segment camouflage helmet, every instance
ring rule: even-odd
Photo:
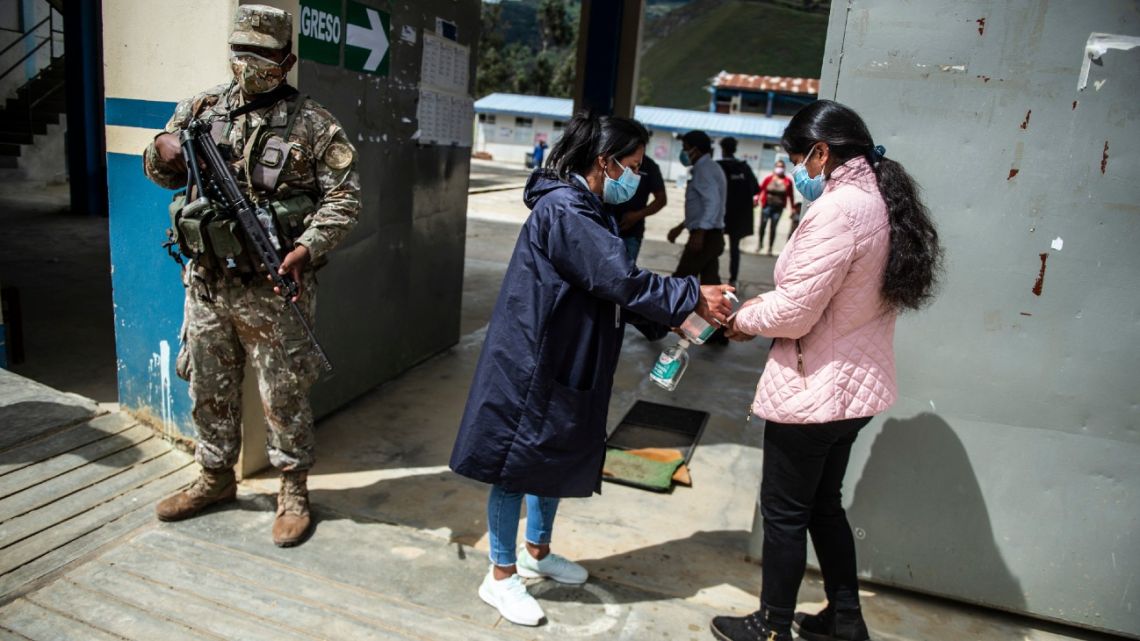
[[[292,42],[292,16],[283,10],[264,5],[240,5],[235,15],[234,26],[228,41],[230,45],[245,45],[277,50],[289,48]]]

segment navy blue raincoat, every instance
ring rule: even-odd
[[[575,178],[567,183],[548,170],[537,170],[530,178],[523,198],[532,212],[522,228],[497,301],[471,387],[450,465],[456,473],[512,491],[547,497],[585,497],[599,490],[605,453],[607,412],[626,322],[631,322],[650,338],[662,338],[670,327],[679,326],[698,304],[699,286],[697,278],[666,278],[636,267],[628,258],[614,218],[602,210],[602,201]]]

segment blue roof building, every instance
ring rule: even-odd
[[[680,152],[679,136],[691,130],[703,130],[715,139],[732,136],[739,141],[737,156],[752,163],[755,170],[766,172],[781,153],[777,145],[790,118],[727,114],[647,106],[637,106],[634,116],[654,134],[647,149],[647,154],[656,160],[667,178],[684,175],[685,170],[677,159]],[[571,99],[496,93],[475,101],[476,127],[474,151],[490,154],[493,158],[510,162],[525,162],[537,141],[544,140],[551,146],[560,136],[563,125],[571,116],[573,105]]]

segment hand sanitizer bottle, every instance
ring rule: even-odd
[[[679,329],[692,344],[700,345],[707,341],[717,330],[718,328],[710,324],[695,312],[688,316]],[[731,292],[725,292],[724,296],[735,304],[739,302],[738,298]]]
[[[659,357],[650,374],[651,381],[669,391],[675,390],[688,365],[689,359],[687,348],[690,344],[689,340],[681,339],[678,343],[665,349]]]

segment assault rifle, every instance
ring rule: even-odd
[[[220,207],[236,219],[249,244],[255,262],[264,265],[274,283],[308,336],[313,349],[325,371],[331,372],[333,368],[325,352],[317,340],[305,317],[293,299],[299,293],[299,286],[289,274],[279,275],[281,248],[274,226],[273,215],[262,206],[253,203],[242,192],[221,150],[211,135],[212,121],[208,119],[198,119],[190,122],[180,133],[180,140],[191,181],[197,189],[198,199],[186,205],[187,212],[213,205]]]

